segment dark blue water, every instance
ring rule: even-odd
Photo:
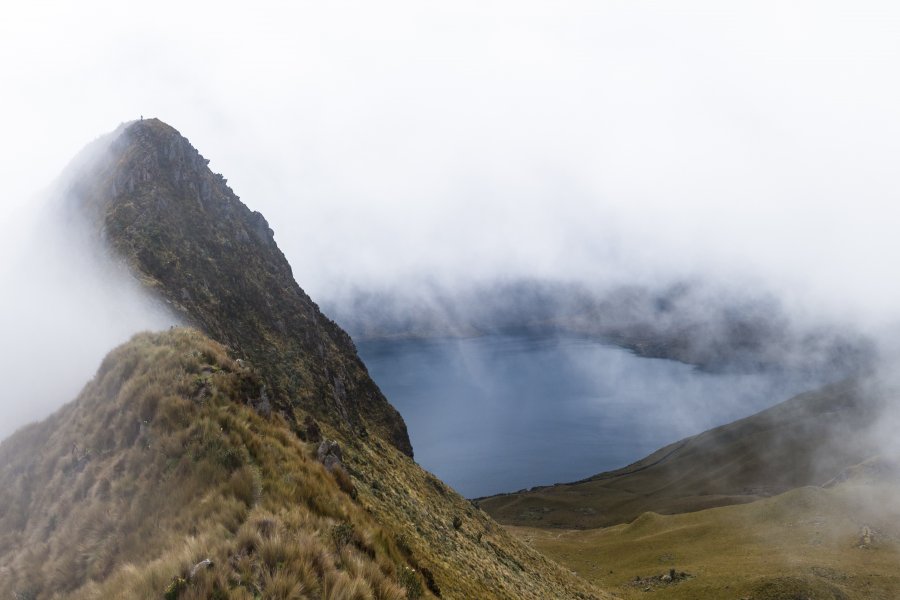
[[[417,461],[469,498],[534,486],[575,480],[628,464],[669,443],[760,410],[821,383],[808,377],[798,379],[782,373],[711,374],[674,361],[642,358],[620,348],[582,339],[493,336],[465,339],[379,341],[358,343],[359,351],[375,381],[407,422]]]

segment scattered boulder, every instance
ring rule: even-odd
[[[201,570],[209,569],[213,567],[214,563],[208,558],[194,565],[190,570],[188,580],[192,580]]]
[[[266,391],[266,386],[262,385],[260,389],[260,395],[258,399],[252,403],[253,408],[263,417],[268,418],[272,412],[272,404]]]
[[[349,474],[342,464],[343,455],[339,444],[335,441],[325,439],[319,445],[316,454],[317,460],[324,465],[327,470],[332,474],[341,490],[351,496],[351,498],[356,499],[358,494],[354,484]]]
[[[693,577],[693,575],[682,571],[680,572],[674,569],[670,569],[668,573],[646,577],[637,576],[628,584],[634,587],[640,588],[644,591],[651,591],[655,588],[659,587],[663,587],[679,583],[685,580]]]
[[[339,443],[335,441],[326,439],[319,444],[316,455],[318,461],[324,465],[329,471],[333,471],[337,468],[342,466],[342,452]]]

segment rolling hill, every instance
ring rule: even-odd
[[[880,438],[871,434],[882,420],[886,395],[876,387],[857,380],[848,380],[819,390],[802,394],[757,414],[676,442],[622,469],[599,474],[581,481],[479,499],[478,505],[502,523],[511,525],[571,528],[592,528],[629,522],[648,511],[663,514],[683,513],[726,505],[750,502],[808,485],[822,485],[838,476],[845,470],[881,453]]]
[[[803,487],[755,502],[674,515],[644,514],[631,523],[591,530],[567,530],[512,527],[513,533],[556,560],[566,564],[588,580],[625,598],[655,597],[691,600],[890,600],[900,597],[900,576],[896,567],[900,557],[897,483],[847,482],[833,488]]]

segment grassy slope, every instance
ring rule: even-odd
[[[318,598],[397,599],[430,596],[424,574],[428,568],[446,598],[564,598],[604,596],[511,537],[486,516],[412,463],[399,449],[386,442],[344,449],[352,476],[341,483],[312,457],[316,446],[300,441],[280,414],[263,417],[245,403],[261,383],[258,373],[234,361],[221,346],[193,330],[176,329],[162,334],[142,334],[110,354],[78,399],[41,423],[27,427],[0,444],[0,591],[17,598],[160,598],[176,576],[185,576],[190,566],[208,557],[214,562],[172,598]]]
[[[801,395],[753,416],[719,427],[668,446],[640,461],[617,471],[601,474],[580,482],[539,488],[529,492],[502,495],[480,500],[479,505],[502,523],[523,526],[590,528],[627,522],[647,511],[669,514],[749,502],[805,485],[822,485],[848,467],[861,462],[878,452],[868,437],[861,434],[876,421],[880,402],[876,393],[860,390],[855,382],[846,382]]]
[[[900,489],[885,486],[844,484],[834,489],[802,488],[753,503],[677,515],[645,514],[630,524],[585,531],[568,531],[512,527],[513,533],[591,581],[626,598],[659,597],[676,599],[829,600],[836,599],[861,600],[892,599],[900,597],[900,537],[900,507],[895,500]],[[668,573],[670,567],[694,576],[676,584],[634,585],[635,576],[645,578]],[[870,527],[875,533],[869,548],[860,548],[862,527]]]

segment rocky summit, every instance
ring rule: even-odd
[[[299,408],[356,436],[375,431],[411,457],[412,449],[403,419],[369,378],[350,337],[322,313],[294,279],[290,265],[275,243],[272,230],[263,215],[246,207],[232,191],[224,177],[209,170],[208,161],[172,127],[154,118],[128,124],[113,136],[106,151],[71,184],[72,199],[96,221],[105,240],[153,292],[166,301],[177,314],[258,367],[266,381],[253,400],[264,409],[278,410],[294,423],[293,409]]]

